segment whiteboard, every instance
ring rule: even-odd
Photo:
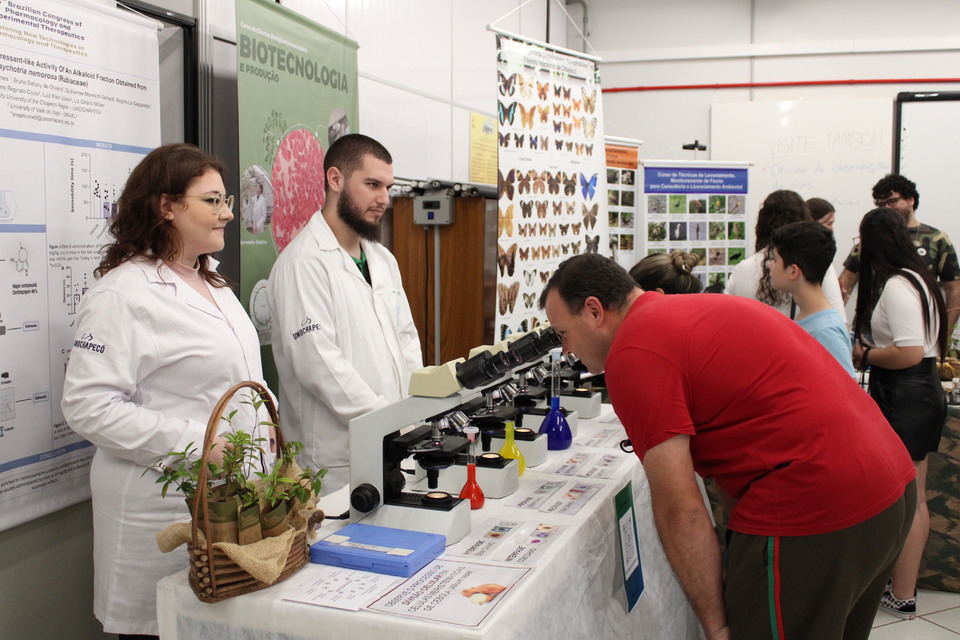
[[[960,240],[960,224],[956,216],[956,174],[960,161],[960,92],[940,92],[936,93],[900,93],[897,99],[899,144],[895,160],[897,171],[917,184],[917,190],[920,195],[917,217],[920,221],[945,231],[955,244]]]
[[[713,103],[711,113],[711,159],[716,160],[745,160],[754,162],[747,206],[748,252],[752,253],[757,212],[766,195],[777,189],[792,189],[805,198],[820,197],[830,201],[838,212],[834,230],[837,243],[837,253],[834,263],[839,274],[842,263],[851,247],[863,214],[873,208],[871,187],[890,170],[893,153],[893,98],[875,99],[726,103]]]

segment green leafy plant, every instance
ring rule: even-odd
[[[306,503],[312,496],[319,496],[322,485],[322,479],[327,473],[327,469],[321,469],[317,471],[308,468],[293,476],[288,475],[293,467],[296,457],[303,449],[302,443],[295,441],[288,441],[277,453],[277,459],[270,473],[257,472],[261,480],[261,493],[267,505],[273,505],[285,500],[295,499],[302,504]]]

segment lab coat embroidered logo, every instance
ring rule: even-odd
[[[74,348],[87,350],[98,353],[104,353],[105,349],[105,345],[95,343],[93,333],[87,332],[73,343]]]
[[[320,325],[312,322],[312,321],[309,317],[305,317],[301,324],[301,328],[292,334],[294,341],[311,332],[320,329]]]

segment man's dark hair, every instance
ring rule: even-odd
[[[331,168],[336,166],[346,179],[361,165],[365,156],[370,155],[388,164],[392,164],[393,160],[391,154],[382,144],[370,137],[360,134],[349,134],[339,138],[328,148],[324,160],[324,175]]]
[[[785,267],[796,264],[801,270],[804,278],[810,283],[821,284],[826,273],[830,267],[836,252],[836,243],[832,231],[817,221],[804,221],[789,224],[774,231],[770,244],[780,254]]]
[[[544,310],[548,293],[555,288],[564,302],[571,314],[577,314],[583,309],[586,298],[595,296],[606,310],[618,310],[624,307],[630,294],[638,286],[625,269],[611,259],[595,253],[589,253],[572,257],[560,264],[545,286],[539,299],[539,308]]]
[[[890,198],[893,192],[897,192],[902,198],[914,200],[914,210],[919,209],[919,195],[914,182],[903,176],[898,174],[888,174],[874,185],[872,190],[872,194],[874,201],[882,201]]]

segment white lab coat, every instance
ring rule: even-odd
[[[94,516],[95,614],[109,633],[158,635],[156,615],[156,581],[187,566],[187,554],[181,549],[164,555],[158,550],[155,535],[169,523],[190,519],[184,500],[172,487],[166,498],[161,498],[156,473],[143,471],[169,452],[183,450],[191,441],[200,449],[210,412],[223,393],[240,380],[263,380],[257,331],[230,289],[209,287],[219,311],[166,266],[156,262],[134,260],[113,269],[83,296],[77,316],[76,337],[67,368],[62,408],[69,427],[98,447],[90,472]],[[238,418],[236,428],[252,429]]]
[[[330,470],[323,482],[323,494],[331,493],[349,482],[349,420],[403,399],[408,392],[410,373],[422,366],[421,348],[395,257],[377,242],[362,242],[373,286],[366,282],[350,255],[342,248],[321,213],[317,212],[274,263],[266,291],[272,315],[272,342],[280,383],[280,418],[286,438],[304,442],[301,465]],[[380,455],[380,443],[370,443],[370,455]]]

